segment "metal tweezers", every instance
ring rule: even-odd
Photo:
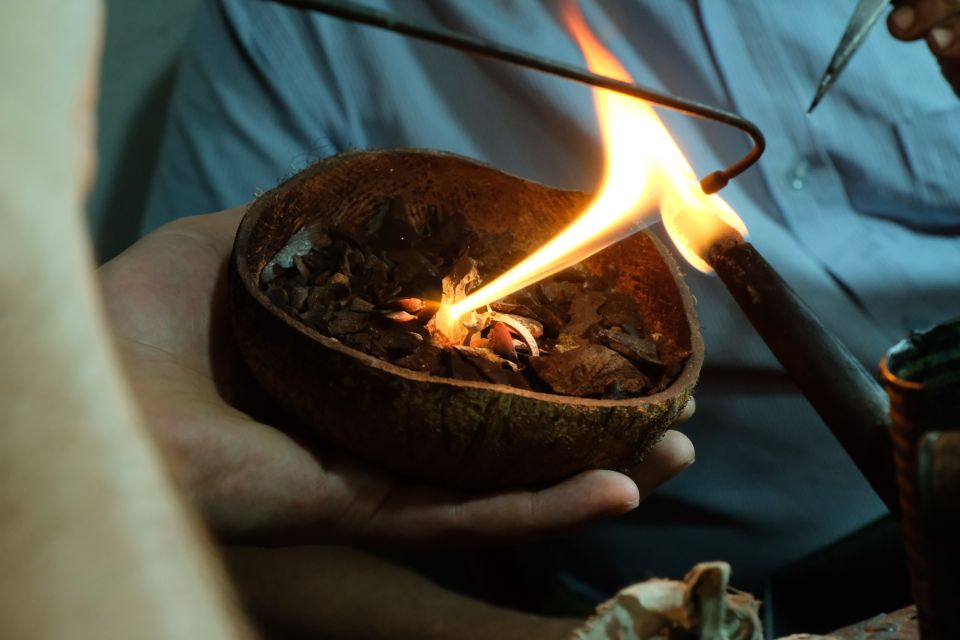
[[[720,190],[733,178],[754,164],[760,157],[765,147],[763,135],[755,124],[736,114],[688,99],[670,95],[637,85],[594,74],[588,71],[469,35],[438,27],[427,28],[421,25],[405,22],[390,14],[370,9],[354,3],[341,0],[271,0],[276,2],[301,9],[320,12],[343,19],[391,31],[444,46],[510,63],[637,98],[687,114],[733,126],[748,134],[753,142],[753,147],[741,160],[725,168],[709,174],[700,181],[703,192],[710,194]]]
[[[818,87],[816,94],[806,113],[811,113],[836,80],[854,54],[861,46],[872,28],[893,0],[860,0]]]

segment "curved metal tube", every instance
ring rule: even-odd
[[[399,20],[390,14],[365,8],[352,3],[336,0],[270,0],[289,6],[323,13],[340,18],[395,32],[444,46],[517,65],[644,100],[686,114],[722,123],[740,129],[752,139],[753,146],[745,156],[734,164],[705,176],[700,183],[704,192],[710,194],[719,191],[732,179],[757,162],[765,149],[765,140],[759,128],[753,123],[736,114],[691,100],[670,95],[640,86],[598,75],[577,67],[538,56],[479,38],[443,28],[429,28]]]

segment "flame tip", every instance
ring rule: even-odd
[[[691,166],[649,103],[595,87],[593,93],[604,143],[605,161],[604,177],[596,196],[584,212],[571,224],[538,250],[501,276],[457,303],[441,308],[443,322],[453,330],[457,321],[464,315],[576,263],[648,225],[658,204],[666,229],[679,251],[692,266],[707,273],[713,270],[702,257],[714,241],[732,232],[746,236],[746,227],[730,206],[716,194],[729,182],[723,171],[713,172],[698,182]],[[633,79],[616,58],[592,33],[575,1],[565,0],[560,7],[564,21],[583,52],[588,68],[598,74],[629,82]]]

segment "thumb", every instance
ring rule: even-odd
[[[636,483],[641,501],[650,495],[657,487],[671,479],[690,466],[695,461],[695,451],[692,443],[687,436],[677,431],[669,430],[660,441],[647,455],[643,462],[636,468],[628,474]]]

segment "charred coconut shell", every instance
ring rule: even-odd
[[[357,151],[323,160],[258,198],[249,208],[239,228],[229,268],[232,309],[239,346],[257,380],[270,395],[319,436],[371,462],[404,475],[443,485],[486,489],[549,483],[591,468],[627,470],[635,466],[678,415],[692,394],[703,360],[703,344],[691,296],[674,261],[654,237],[640,232],[582,263],[596,274],[612,262],[616,267],[616,288],[636,298],[643,323],[691,354],[674,380],[665,390],[649,396],[619,400],[590,399],[529,391],[497,384],[436,377],[402,368],[348,347],[310,327],[273,304],[260,285],[270,261],[308,251],[312,240],[334,225],[340,229],[361,224],[384,198],[402,197],[414,222],[445,212],[461,214],[477,230],[504,234],[511,246],[488,249],[520,254],[531,253],[576,217],[591,200],[588,194],[545,187],[462,157],[431,151]],[[498,273],[480,273],[487,282]]]

